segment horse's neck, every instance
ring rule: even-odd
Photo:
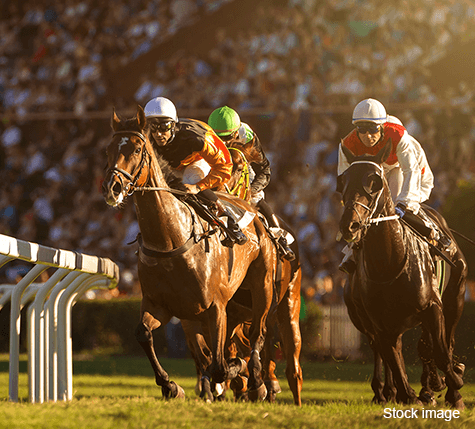
[[[191,229],[189,212],[184,204],[174,196],[171,192],[165,191],[147,191],[134,193],[134,198],[138,221],[144,243],[149,247],[164,251],[173,249],[183,244],[184,241],[189,238]],[[158,188],[169,189],[158,167],[156,167],[156,172],[151,175],[148,186]]]
[[[371,226],[368,231],[364,240],[364,255],[366,266],[371,278],[377,278],[381,276],[388,277],[400,271],[406,260],[406,247],[404,237],[404,231],[400,222],[396,220],[387,220]],[[392,203],[387,202],[384,207],[381,216],[389,216],[394,214]]]

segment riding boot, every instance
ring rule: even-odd
[[[430,229],[428,237],[431,240],[435,241],[436,246],[438,249],[443,251],[448,249],[452,243],[452,241],[434,221],[425,213],[423,209],[420,209],[418,215],[422,220]]]
[[[234,214],[226,208],[222,202],[218,199],[215,203],[218,210],[218,217],[223,215],[228,218],[227,231],[228,235],[227,239],[223,240],[223,244],[231,248],[233,243],[237,243],[239,245],[243,245],[248,241],[248,237],[243,233],[238,224],[238,220],[236,219]]]
[[[289,246],[285,237],[283,228],[278,227],[270,227],[269,229],[273,237],[278,243],[278,248],[279,252],[283,258],[289,261],[295,260],[296,256],[292,249]]]

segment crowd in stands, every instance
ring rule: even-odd
[[[132,99],[125,99],[112,91],[114,73],[205,14],[210,14],[232,0],[123,0],[99,3],[88,0],[71,0],[61,3],[40,0],[0,3],[0,27],[0,232],[33,242],[108,257],[121,266],[121,292],[137,292],[135,245],[128,245],[139,232],[132,203],[115,212],[106,206],[99,190],[105,167],[104,151],[110,137],[109,120],[63,119],[30,119],[29,113],[73,112],[79,117],[86,112],[108,110],[112,105],[125,110],[159,95],[170,98],[177,105],[179,117],[187,112],[208,111],[225,104],[235,108],[249,125],[264,115],[269,129],[261,138],[274,172],[265,198],[293,227],[299,244],[307,298],[327,302],[338,302],[344,276],[337,270],[342,244],[336,241],[341,204],[335,190],[338,141],[351,129],[351,110],[358,101],[369,96],[379,98],[424,147],[437,182],[430,203],[438,209],[461,180],[474,181],[475,115],[471,107],[475,82],[459,82],[438,87],[430,83],[429,65],[444,57],[451,47],[475,34],[475,0],[412,1],[307,0],[267,1],[264,8],[257,1],[255,13],[238,32],[228,33],[225,26],[216,25],[216,44],[204,55],[196,55],[191,46],[153,64],[141,77]],[[3,273],[12,282],[22,271],[21,265]],[[426,104],[425,108],[403,108],[415,102]],[[392,104],[400,108],[392,112]]]

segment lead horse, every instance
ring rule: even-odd
[[[447,384],[446,402],[456,408],[464,408],[462,397],[459,391],[463,385],[463,365],[456,362],[453,356],[455,330],[463,309],[467,265],[462,254],[442,217],[432,210],[427,211],[452,238],[456,247],[453,256],[449,280],[442,295],[438,288],[434,259],[431,255],[429,244],[396,216],[387,181],[381,164],[386,160],[391,148],[389,143],[375,156],[357,157],[342,145],[342,149],[350,163],[349,167],[338,179],[338,189],[342,192],[344,208],[340,222],[340,231],[344,239],[353,246],[356,263],[356,271],[350,275],[345,288],[345,300],[351,320],[359,330],[368,336],[375,358],[375,368],[372,386],[375,395],[373,401],[384,403],[388,400],[396,400],[403,403],[434,403],[432,389],[441,391]],[[402,333],[420,324],[422,325],[422,335],[418,349],[423,363],[422,388],[419,399],[408,383],[402,352]],[[383,387],[381,372],[383,362],[385,369],[385,383]],[[437,368],[445,374],[445,383],[438,375]]]
[[[163,160],[158,159],[144,130],[146,126],[146,119],[142,107],[138,105],[136,117],[122,120],[113,110],[111,124],[114,134],[107,149],[108,167],[103,186],[103,194],[107,203],[115,207],[121,205],[129,195],[133,197],[141,235],[139,242],[138,274],[143,296],[140,322],[136,330],[136,337],[147,355],[153,369],[157,385],[161,386],[163,396],[167,398],[184,397],[184,390],[174,382],[169,380],[168,374],[160,364],[153,347],[152,331],[170,320],[172,316],[191,321],[198,321],[209,328],[213,360],[207,370],[207,375],[216,383],[220,383],[233,376],[236,370],[227,364],[224,357],[224,348],[226,337],[226,305],[239,287],[248,290],[252,297],[252,320],[249,338],[252,350],[248,366],[250,375],[249,386],[259,399],[266,389],[260,375],[261,367],[259,355],[264,345],[266,329],[266,318],[272,303],[273,252],[272,243],[257,215],[244,230],[249,239],[244,245],[230,249],[220,244],[219,233],[213,234],[212,226],[200,220],[192,207],[176,195],[183,196],[184,192],[169,187],[166,176],[172,172]],[[229,200],[247,211],[254,211],[245,201],[222,194],[220,198]]]

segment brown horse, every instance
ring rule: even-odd
[[[292,262],[280,260],[276,251],[274,256],[275,272],[275,289],[274,304],[268,316],[266,343],[262,357],[263,365],[263,377],[267,390],[267,401],[274,402],[276,394],[280,392],[280,386],[275,375],[275,349],[273,341],[273,331],[276,323],[279,329],[281,345],[287,362],[286,371],[286,377],[296,405],[301,405],[302,372],[299,360],[301,347],[301,339],[299,323],[301,271],[298,255],[298,247],[296,241],[291,245],[297,258]],[[239,289],[228,304],[227,310],[228,318],[227,349],[234,350],[229,358],[235,358],[238,350],[241,357],[248,361],[251,350],[247,332],[251,318],[252,298],[247,291]],[[213,398],[208,380],[202,378],[203,373],[210,363],[212,355],[209,346],[209,337],[199,324],[188,321],[182,320],[184,331],[197,368],[199,389],[202,397],[212,402]],[[249,177],[249,165],[252,160],[257,160],[260,155],[253,147],[252,143],[229,147],[233,162],[233,173],[227,184],[227,190],[250,201]],[[230,383],[236,398],[246,393],[247,388],[245,377],[240,374]],[[232,345],[232,341],[237,344]]]
[[[112,117],[113,137],[107,149],[108,169],[103,185],[103,192],[106,202],[113,207],[120,205],[129,196],[133,195],[136,211],[141,233],[138,267],[138,273],[143,295],[141,310],[141,319],[136,331],[136,337],[147,355],[154,371],[157,385],[161,386],[163,397],[184,397],[183,389],[171,381],[155,355],[152,338],[152,331],[170,320],[173,315],[183,320],[200,321],[209,331],[213,359],[207,370],[207,376],[217,383],[224,382],[233,371],[224,360],[227,321],[226,306],[239,287],[248,291],[252,297],[252,324],[249,339],[253,349],[248,367],[250,374],[249,381],[250,389],[260,397],[265,389],[260,373],[261,367],[259,356],[265,343],[266,320],[272,301],[273,287],[272,283],[274,247],[257,215],[244,230],[249,239],[245,245],[230,249],[222,245],[217,234],[210,234],[212,226],[200,221],[193,208],[174,195],[186,193],[170,188],[166,181],[168,167],[163,160],[158,159],[148,138],[144,133],[147,121],[143,110],[139,105],[136,116],[126,120],[119,118],[114,111]],[[234,205],[251,212],[256,211],[245,202],[222,194],[220,198],[232,201]]]
[[[453,357],[455,329],[463,309],[467,264],[458,246],[452,258],[454,263],[447,286],[441,297],[436,280],[435,265],[430,252],[430,245],[396,216],[387,181],[381,164],[386,160],[391,148],[390,142],[375,156],[356,157],[345,146],[341,147],[351,165],[338,179],[338,188],[343,194],[344,209],[340,222],[340,231],[344,239],[352,244],[356,261],[356,271],[350,276],[345,289],[345,300],[350,317],[357,328],[368,336],[375,356],[375,368],[372,386],[375,394],[374,401],[383,403],[394,399],[403,403],[434,403],[432,388],[441,389],[445,387],[437,373],[437,366],[444,374],[448,389],[445,398],[447,403],[456,408],[465,407],[459,390],[463,385],[463,365],[456,362]],[[423,332],[419,347],[419,353],[424,366],[421,381],[423,387],[419,399],[408,383],[402,352],[402,333],[420,324]],[[450,235],[448,228],[442,217],[432,210],[428,212],[444,229]],[[386,386],[381,379],[382,362],[385,366]]]

